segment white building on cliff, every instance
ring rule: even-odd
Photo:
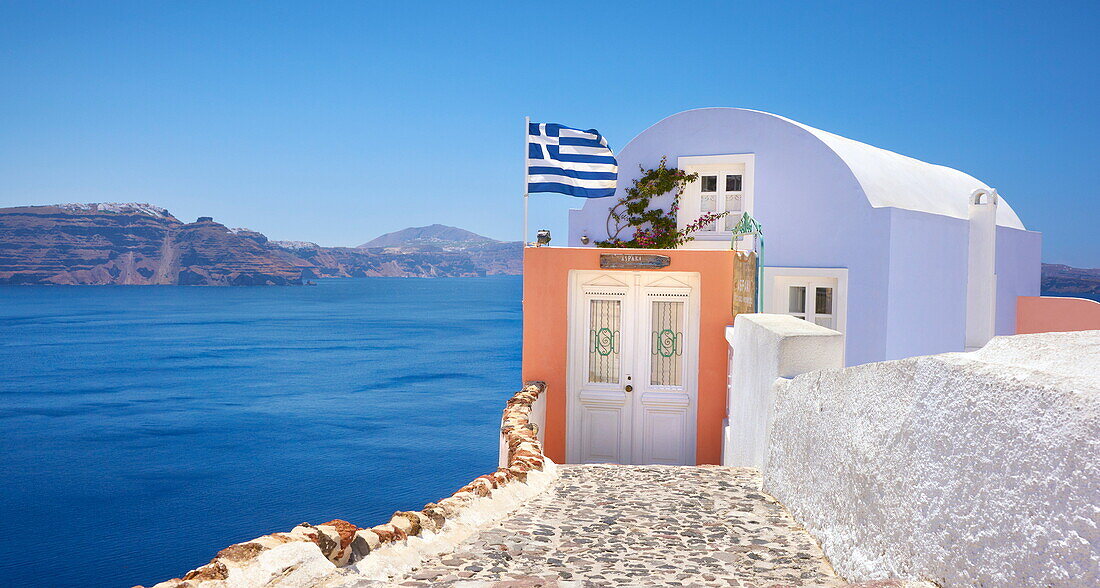
[[[1016,297],[1039,295],[1041,235],[1027,230],[1010,205],[985,183],[961,171],[927,163],[813,128],[773,114],[736,108],[707,108],[679,113],[653,124],[618,153],[620,174],[618,197],[644,167],[653,168],[666,156],[670,165],[701,174],[685,191],[678,214],[681,227],[707,212],[734,212],[687,244],[686,248],[729,249],[730,230],[742,211],[752,214],[765,228],[764,312],[788,313],[846,333],[846,363],[855,364],[979,347],[995,334],[1015,334]],[[608,213],[616,198],[589,199],[582,209],[569,211],[569,246],[583,248],[608,237]],[[653,203],[667,209],[672,196]]]

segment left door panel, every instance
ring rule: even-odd
[[[582,286],[581,309],[584,313],[580,328],[575,329],[573,338],[574,360],[581,364],[573,373],[579,412],[580,440],[576,461],[584,463],[630,463],[630,448],[632,419],[631,406],[623,385],[629,371],[628,359],[631,355],[631,322],[625,319],[630,316],[628,288],[625,284],[608,284],[606,279]]]

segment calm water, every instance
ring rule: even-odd
[[[338,517],[362,524],[380,524],[396,509],[417,509],[495,467],[498,423],[504,401],[519,385],[520,333],[520,278],[473,279],[369,279],[321,281],[317,287],[217,288],[155,287],[0,287],[0,478],[0,586],[124,586],[161,581],[207,562],[219,548],[306,521],[317,523]]]
[[[1100,303],[1100,294],[1059,294],[1046,292],[1042,292],[1041,296],[1061,297],[1082,298],[1096,301]]]

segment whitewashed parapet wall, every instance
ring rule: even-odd
[[[418,511],[396,512],[388,523],[364,529],[339,518],[319,525],[303,523],[286,533],[275,533],[224,548],[209,563],[178,578],[156,584],[153,588],[231,588],[311,586],[341,587],[360,586],[364,582],[385,581],[389,576],[402,573],[418,565],[424,557],[447,551],[483,526],[501,518],[526,500],[546,489],[556,475],[556,465],[544,456],[537,423],[531,422],[534,407],[547,388],[545,382],[529,382],[506,403],[501,428],[506,463],[491,474],[480,476],[451,495]]]
[[[930,580],[945,586],[1099,586],[1100,580],[1100,331],[996,337],[979,351],[928,356],[809,373],[777,382],[764,471],[764,489],[781,501],[818,540],[838,572],[850,580],[898,578]],[[738,348],[735,353],[753,354],[750,346]]]
[[[724,426],[722,465],[729,466],[762,468],[767,454],[768,433],[772,422],[775,399],[775,382],[777,378],[788,378],[813,370],[844,367],[844,337],[840,333],[789,315],[767,314],[740,314],[735,317],[735,325],[726,328],[726,339],[730,345],[728,413]]]

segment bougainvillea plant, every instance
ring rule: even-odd
[[[657,168],[646,169],[639,166],[642,174],[609,211],[607,226],[609,239],[595,242],[597,247],[614,248],[671,249],[694,239],[694,233],[726,216],[729,212],[717,213],[707,213],[680,229],[677,228],[677,215],[680,199],[687,185],[699,179],[698,173],[687,173],[680,169],[667,167],[667,159],[663,156]],[[674,193],[673,201],[668,211],[658,207],[650,208],[652,199],[670,193]],[[632,231],[628,240],[619,236],[625,231]]]

